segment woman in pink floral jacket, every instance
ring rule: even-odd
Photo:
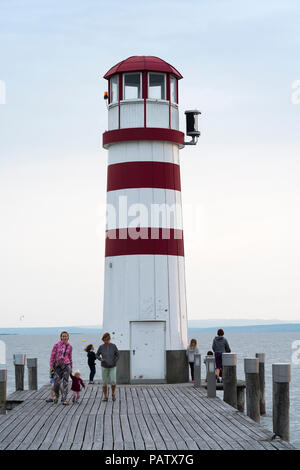
[[[69,343],[69,335],[67,331],[63,331],[60,336],[60,341],[56,343],[53,347],[51,354],[50,361],[50,371],[54,371],[54,392],[55,394],[54,403],[57,403],[59,398],[59,391],[62,380],[62,402],[64,405],[68,405],[67,399],[68,389],[68,384],[70,373],[72,373],[72,347]]]

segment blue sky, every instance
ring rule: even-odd
[[[1,324],[18,326],[21,314],[26,325],[98,323],[102,310],[104,250],[103,225],[106,177],[106,151],[101,148],[101,134],[106,128],[107,112],[102,98],[107,82],[101,78],[112,65],[131,55],[156,55],[166,60],[179,69],[185,78],[180,82],[180,105],[183,129],[183,110],[196,107],[202,110],[201,125],[202,134],[198,147],[181,150],[181,161],[186,247],[186,268],[189,318],[257,318],[300,319],[299,280],[299,203],[300,197],[299,180],[300,106],[291,103],[292,83],[300,79],[299,54],[300,3],[296,1],[110,1],[32,1],[0,0],[0,79],[6,83],[6,105],[0,105],[0,205],[1,227],[0,240]]]

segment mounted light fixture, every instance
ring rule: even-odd
[[[196,145],[198,140],[199,135],[200,137],[200,132],[198,129],[198,116],[202,113],[198,110],[187,110],[186,112],[185,110],[186,120],[186,134],[191,137],[192,137],[192,140],[188,142],[185,142],[185,145]]]

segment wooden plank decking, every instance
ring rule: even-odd
[[[102,390],[99,384],[88,385],[83,392],[79,404],[72,404],[68,406],[49,404],[45,402],[49,395],[49,386],[44,386],[39,391],[16,392],[8,397],[8,402],[21,403],[5,415],[0,415],[0,450],[24,449],[35,450],[41,449],[58,450],[124,450],[182,450],[186,449],[195,450],[238,450],[293,449],[290,444],[280,441],[271,441],[272,433],[237,411],[218,398],[209,400],[204,389],[195,389],[191,384],[173,385],[137,385],[119,386],[117,390],[117,401],[102,402]]]

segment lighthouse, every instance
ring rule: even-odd
[[[187,144],[195,144],[199,135],[197,119],[198,111],[186,111],[187,133],[193,140],[185,143],[184,133],[179,131],[179,101],[178,84],[182,76],[178,70],[160,58],[149,56],[134,56],[120,62],[108,70],[104,77],[108,82],[108,90],[106,94],[108,113],[108,130],[103,133],[103,147],[108,150],[107,183],[107,217],[106,228],[103,330],[110,332],[113,341],[121,351],[117,369],[117,383],[179,383],[188,381],[188,370],[186,354],[188,336],[181,192],[179,151]]]

